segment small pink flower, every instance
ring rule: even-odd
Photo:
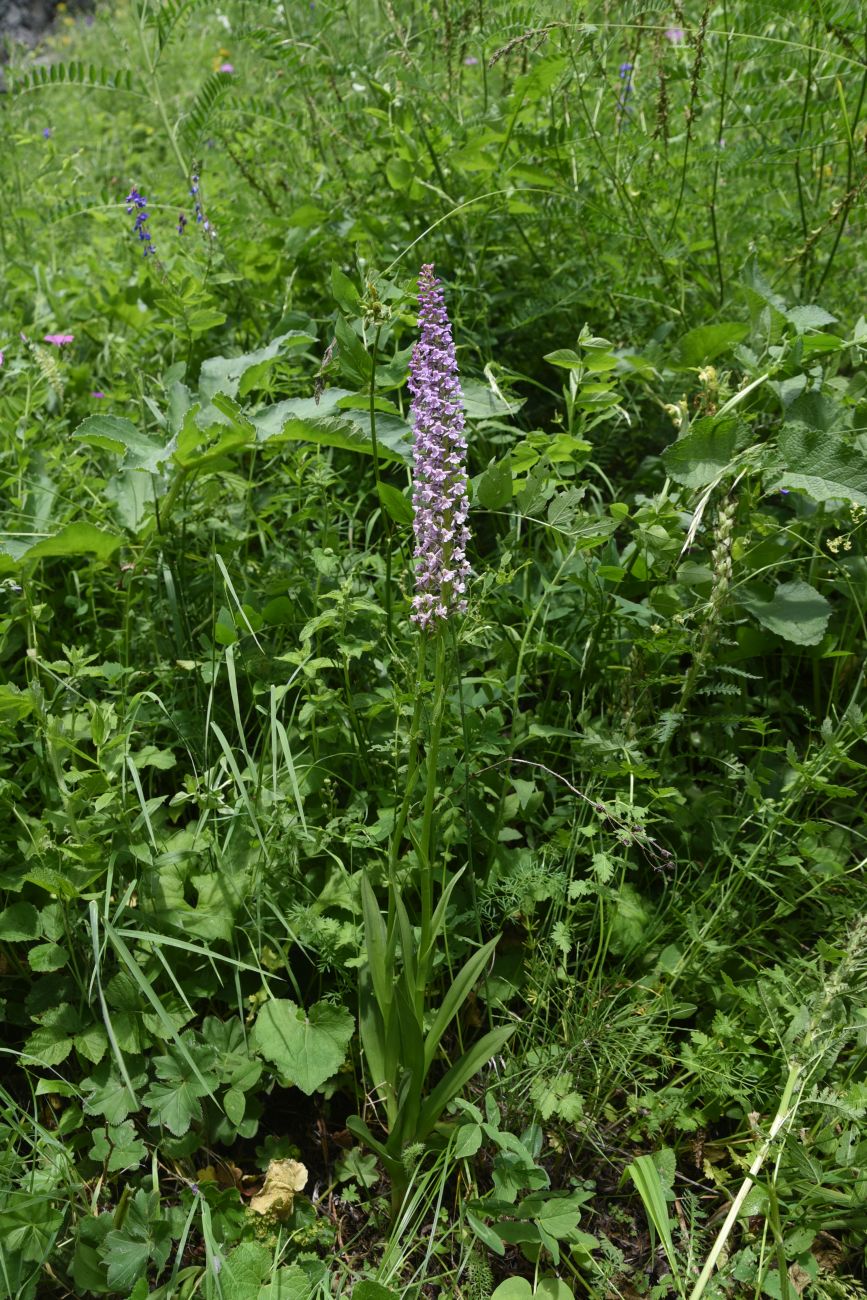
[[[233,74],[235,70],[233,65],[229,62],[224,62],[219,66],[218,71],[225,74]]]
[[[61,347],[74,341],[74,335],[70,334],[48,334],[42,337],[44,342]]]
[[[91,397],[97,399],[105,399],[105,393],[99,390],[95,390],[90,393]]]
[[[0,351],[0,366],[1,368],[4,363],[4,355],[2,351]]]
[[[684,33],[682,28],[675,26],[673,26],[665,30],[665,37],[673,44],[679,44],[683,42],[684,38]]]

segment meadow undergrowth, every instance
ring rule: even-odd
[[[0,99],[0,510],[0,1295],[248,1300],[573,1297],[854,1300],[865,1295],[867,1208],[864,832],[867,393],[863,203],[867,180],[867,14],[859,0],[532,3],[513,0],[117,1],[75,18],[60,6],[52,36],[34,53],[9,47]]]

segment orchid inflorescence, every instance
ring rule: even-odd
[[[414,480],[413,494],[416,574],[416,588],[411,618],[423,628],[434,627],[467,608],[464,596],[470,569],[465,550],[469,540],[464,417],[455,348],[440,283],[431,264],[422,266],[419,279],[419,337],[409,365],[409,387],[412,397]]]

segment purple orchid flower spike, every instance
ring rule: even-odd
[[[411,416],[414,434],[414,486],[413,493],[416,576],[416,593],[412,603],[412,619],[424,629],[434,629],[454,614],[466,612],[465,592],[470,570],[465,550],[469,540],[464,417],[456,353],[441,287],[431,264],[422,266],[419,278],[419,337],[409,365],[409,388],[412,395]]]

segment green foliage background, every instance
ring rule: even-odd
[[[867,162],[867,14],[852,0],[705,3],[322,0],[309,4],[142,2],[101,7],[91,24],[63,16],[43,51],[11,51],[2,99],[0,371],[0,973],[0,1295],[249,1296],[612,1295],[863,1296],[865,1257],[864,593],[867,466],[863,233]],[[450,637],[435,799],[436,881],[448,897],[423,1006],[429,1031],[466,961],[498,942],[439,1038],[428,1089],[488,1031],[504,1032],[430,1134],[386,1153],[382,1096],[357,1029],[375,962],[371,905],[391,914],[397,887],[410,915],[391,960],[405,963],[423,874],[421,793],[400,825],[416,722],[425,761],[436,698],[412,624],[411,436],[405,374],[416,333],[415,278],[432,261],[443,280],[465,386],[474,541],[471,609]],[[304,1193],[263,1217],[248,1205],[273,1160],[302,1160],[311,1174]],[[765,1156],[708,1279],[701,1274],[751,1160]],[[132,185],[147,197],[155,256],[143,258],[125,202]]]

